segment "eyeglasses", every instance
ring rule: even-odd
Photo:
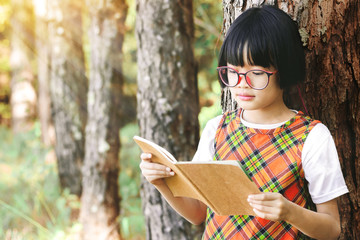
[[[234,87],[240,83],[241,81],[241,75],[245,76],[246,82],[252,89],[259,90],[265,89],[268,85],[270,76],[277,72],[272,72],[261,70],[251,70],[244,73],[240,73],[238,72],[234,69],[230,67],[224,66],[217,68],[220,78],[225,85],[229,87]]]

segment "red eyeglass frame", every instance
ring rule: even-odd
[[[221,67],[217,67],[217,69],[219,76],[221,80],[226,86],[230,87],[234,87],[240,84],[241,80],[240,76],[242,75],[245,76],[246,82],[249,86],[251,88],[257,90],[261,90],[265,89],[268,85],[270,80],[270,76],[276,73],[277,71],[272,72],[263,70],[261,69],[253,69],[248,71],[244,73],[240,73],[235,69],[231,67],[227,66],[219,66]],[[248,82],[248,78],[246,76],[247,72],[248,73],[254,71],[261,71],[266,73],[268,77],[268,79],[267,84],[262,88],[255,88]],[[238,82],[233,86],[228,85],[222,78],[220,73],[221,72],[219,71],[223,69],[230,69],[236,72],[238,76]]]

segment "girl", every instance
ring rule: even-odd
[[[239,160],[243,170],[257,185],[262,193],[248,196],[248,201],[257,216],[218,216],[200,201],[183,197],[175,198],[166,185],[163,179],[174,175],[171,169],[151,162],[151,154],[142,153],[140,167],[145,178],[154,185],[177,212],[194,224],[199,224],[205,221],[205,230],[202,239],[303,239],[309,237],[319,239],[336,239],[340,233],[340,223],[337,202],[338,197],[348,192],[341,170],[334,142],[328,129],[318,121],[314,120],[300,112],[288,108],[283,101],[283,92],[303,81],[305,77],[305,59],[297,26],[286,13],[275,7],[265,6],[247,10],[236,19],[230,28],[220,51],[218,72],[221,85],[229,89],[240,109],[226,113],[209,121],[204,130],[193,161],[226,160]],[[311,208],[313,202],[316,208]]]

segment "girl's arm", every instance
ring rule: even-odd
[[[197,225],[203,223],[206,217],[206,212],[207,208],[205,204],[195,199],[183,197],[174,197],[164,180],[164,178],[169,177],[174,175],[174,172],[169,168],[163,165],[151,162],[151,154],[144,153],[140,155],[142,160],[140,166],[143,175],[147,181],[153,184],[166,200],[174,210],[193,224]]]
[[[315,212],[304,208],[286,199],[279,193],[263,193],[249,196],[248,200],[250,204],[254,209],[254,211],[259,217],[274,221],[279,221],[283,220],[291,224],[305,234],[316,239],[327,239],[325,240],[337,239],[341,232],[340,219],[338,211],[337,200],[334,199],[324,203],[316,205],[317,211]]]

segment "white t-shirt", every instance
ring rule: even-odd
[[[349,192],[345,183],[341,169],[335,144],[328,128],[323,124],[319,123],[311,130],[304,144],[302,155],[302,163],[309,190],[312,200],[316,204],[320,204],[326,202]],[[209,120],[204,129],[199,142],[197,151],[193,157],[193,161],[213,161],[215,152],[214,144],[216,131],[223,115],[220,115],[210,120]],[[286,122],[266,125],[247,122],[241,117],[241,121],[246,127],[258,129],[273,129],[279,127]]]

